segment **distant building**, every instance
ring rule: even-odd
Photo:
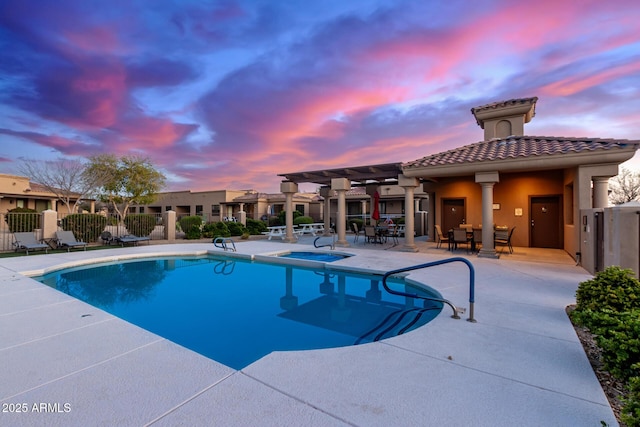
[[[160,214],[170,210],[175,211],[178,217],[201,215],[207,221],[211,222],[237,219],[241,217],[240,212],[244,212],[247,218],[259,220],[278,215],[284,208],[285,199],[283,193],[263,193],[252,190],[213,190],[209,191],[180,191],[159,193],[155,202],[147,205],[132,205],[130,213],[141,213]],[[297,193],[294,198],[294,209],[305,215],[318,220],[322,218],[322,210],[321,199],[317,193]]]
[[[5,212],[17,208],[26,208],[35,210],[39,212],[46,210],[53,210],[65,213],[67,212],[66,206],[60,201],[56,195],[50,192],[43,186],[39,184],[30,182],[28,177],[4,174],[0,174],[0,212]]]

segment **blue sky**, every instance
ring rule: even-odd
[[[536,116],[525,128],[525,134],[544,136],[574,136],[640,139],[640,3],[636,1],[499,1],[281,0],[248,1],[142,0],[83,1],[7,0],[0,3],[0,173],[15,173],[21,159],[52,160],[62,157],[81,158],[100,153],[146,156],[169,177],[167,190],[253,189],[269,192],[278,191],[281,173],[414,160],[424,156],[481,140],[483,135],[470,112],[470,108],[505,99],[538,96]],[[640,170],[639,155],[626,166]]]

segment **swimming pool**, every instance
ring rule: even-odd
[[[40,277],[39,281],[210,358],[238,370],[274,351],[303,350],[354,345],[383,339],[410,331],[431,321],[443,309],[440,303],[414,300],[392,295],[384,291],[380,276],[357,275],[320,268],[314,269],[220,257],[189,257],[185,258],[160,258],[103,264],[59,271]],[[408,290],[429,296],[440,297],[432,290],[396,281],[390,284],[400,290]]]

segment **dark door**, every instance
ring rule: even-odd
[[[442,229],[443,233],[447,233],[448,230],[459,226],[459,224],[464,223],[466,218],[465,207],[465,198],[459,198],[457,199],[443,199],[442,210],[443,208],[442,217]]]
[[[594,216],[594,220],[595,252],[595,271],[598,272],[602,271],[604,268],[604,216],[602,212],[595,212]]]
[[[531,197],[530,205],[531,225],[530,232],[531,242],[530,247],[551,248],[563,248],[563,243],[561,201],[561,196],[547,196],[543,197]]]

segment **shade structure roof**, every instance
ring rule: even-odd
[[[467,173],[494,170],[506,171],[550,169],[600,163],[620,163],[631,158],[640,146],[640,141],[620,139],[552,137],[536,136],[512,136],[505,138],[498,138],[471,144],[421,158],[402,165],[403,173],[408,176],[445,176],[461,175]]]
[[[391,163],[372,165],[349,167],[311,171],[278,174],[287,180],[296,183],[314,183],[322,185],[331,185],[331,179],[336,178],[346,178],[353,182],[363,184],[371,182],[382,182],[393,179],[397,179],[400,174],[402,174],[401,163]]]

